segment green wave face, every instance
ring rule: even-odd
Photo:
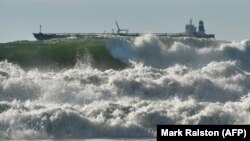
[[[114,39],[104,39],[101,38],[97,39],[66,39],[62,40],[42,41],[19,41],[7,43],[0,43],[0,61],[6,60],[19,65],[23,68],[27,69],[31,68],[48,69],[58,69],[74,67],[79,61],[86,64],[90,65],[95,68],[102,69],[118,69],[125,68],[126,64],[113,57],[110,53],[106,48],[107,44]],[[219,41],[213,40],[204,40],[188,38],[187,39],[181,38],[165,38],[160,40],[167,47],[171,46],[174,42],[178,42],[195,47],[213,46],[217,46],[219,43]],[[129,42],[133,42],[133,39],[125,39]],[[117,46],[119,48],[119,42]]]
[[[125,65],[116,59],[113,58],[105,48],[106,42],[109,40],[105,39],[64,39],[66,40],[48,41],[44,42],[38,41],[20,41],[0,44],[0,60],[8,60],[8,61],[19,65],[24,68],[51,68],[55,69],[62,68],[67,68],[72,67],[76,65],[78,61],[83,61],[84,63],[88,63],[93,67],[102,69],[113,68],[115,69],[124,67]]]

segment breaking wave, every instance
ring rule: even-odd
[[[187,39],[178,40],[169,42],[169,40],[165,42],[156,37],[149,34],[144,36],[139,37],[132,41],[121,39],[115,39],[108,42],[107,48],[114,57],[125,63],[129,63],[130,60],[134,60],[137,62],[141,62],[146,65],[161,68],[165,68],[177,64],[186,65],[194,67],[199,67],[204,66],[213,61],[219,62],[223,61],[234,60],[239,62],[244,69],[250,69],[250,41],[246,40],[241,42],[229,42],[204,39],[195,39],[197,40],[187,38]]]
[[[117,65],[126,64],[125,68],[114,69],[118,67],[111,66],[100,69],[92,64],[96,61],[92,54],[100,54],[99,50],[88,48],[88,52],[78,59],[71,68],[44,71],[36,67],[27,68],[7,58],[0,63],[0,138],[7,139],[26,139],[89,138],[154,138],[156,134],[156,124],[250,124],[250,78],[249,49],[250,45],[248,40],[240,42],[230,42],[211,40],[202,40],[188,38],[184,39],[160,39],[151,35],[146,35],[135,39],[112,39],[103,43],[105,47],[100,47],[101,52],[107,52],[100,56],[102,65],[106,63],[111,64],[109,60],[116,60]]]

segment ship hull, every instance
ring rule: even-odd
[[[70,38],[91,38],[96,37],[94,38],[103,37],[112,37],[116,36],[131,37],[137,37],[144,34],[136,33],[127,33],[113,34],[105,33],[107,34],[97,33],[75,33],[77,34],[71,33],[66,33],[62,34],[54,33],[33,33],[34,37],[38,40],[42,41],[47,40],[57,39]],[[156,36],[161,37],[185,37],[202,38],[207,38],[205,39],[211,38],[215,38],[215,35],[213,34],[204,34],[202,35],[198,34],[194,34],[176,33],[166,33],[158,34],[160,33],[155,33]]]
[[[202,34],[204,35],[196,34],[192,34],[178,33],[165,33],[163,34],[157,34],[157,36],[162,37],[184,37],[199,38],[203,38],[207,39],[211,38],[215,38],[215,35],[213,34]]]
[[[137,37],[141,35],[138,33],[127,33],[129,34],[125,33],[116,34],[106,33],[33,33],[34,37],[38,40],[42,41],[47,40],[57,39],[70,38],[101,38],[106,37],[104,38],[117,36],[130,37]]]
[[[34,37],[38,40],[42,40],[40,41],[44,40],[59,39],[64,38],[68,38],[71,36],[69,35],[64,34],[66,35],[63,34],[59,35],[60,34],[55,34],[51,33],[51,34],[37,33],[33,33]]]

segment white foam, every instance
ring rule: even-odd
[[[145,35],[137,38],[133,41],[125,41],[118,39],[113,39],[107,44],[107,48],[110,52],[112,56],[119,59],[125,63],[129,63],[129,60],[141,61],[143,64],[155,67],[162,68],[166,68],[175,65],[175,64],[190,65],[194,67],[206,65],[212,61],[227,61],[232,60],[239,61],[244,69],[250,70],[249,58],[250,54],[249,46],[249,40],[245,40],[241,42],[224,43],[219,41],[217,42],[216,46],[207,46],[204,40],[204,46],[198,47],[193,47],[192,42],[190,45],[181,43],[181,40],[175,41],[170,45],[164,44],[161,40],[154,36],[149,34],[150,35]],[[185,40],[182,41],[185,42]]]
[[[229,47],[225,45],[221,48],[209,48],[201,50],[182,43],[177,42],[168,47],[161,43],[159,39],[149,35],[139,38],[135,41],[111,41],[112,46],[107,47],[111,52],[115,56],[126,61],[131,64],[128,68],[120,70],[107,70],[103,71],[93,68],[89,65],[77,65],[76,67],[58,72],[51,71],[45,72],[36,69],[25,71],[21,68],[11,63],[4,61],[0,62],[0,71],[8,73],[9,77],[0,77],[0,138],[9,139],[39,139],[62,138],[124,138],[128,137],[135,138],[156,137],[156,124],[250,124],[250,74],[246,66],[242,66],[247,58],[245,58],[249,51],[248,46],[248,40],[243,46],[245,50]],[[234,56],[234,51],[238,53],[242,53],[243,58]],[[168,59],[159,61],[155,66],[151,64],[160,59]],[[200,57],[204,56],[203,60],[192,61]],[[126,52],[119,48],[119,44],[124,44],[120,47],[128,51]],[[153,56],[152,50],[156,52],[158,56]],[[197,65],[196,62],[202,62],[202,65]],[[117,43],[117,49],[113,44]],[[155,44],[157,49],[152,48]]]

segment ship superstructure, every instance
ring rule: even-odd
[[[204,23],[201,19],[199,22],[199,25],[198,30],[197,32],[197,27],[192,23],[192,19],[190,19],[190,23],[185,26],[185,32],[181,33],[158,33],[157,36],[161,36],[162,37],[166,36],[173,37],[187,37],[202,38],[215,38],[215,35],[213,34],[206,34],[205,31]]]
[[[190,24],[187,24],[185,27],[185,33],[189,35],[192,35],[196,33],[197,32],[197,28],[192,24],[192,19],[190,19]]]

